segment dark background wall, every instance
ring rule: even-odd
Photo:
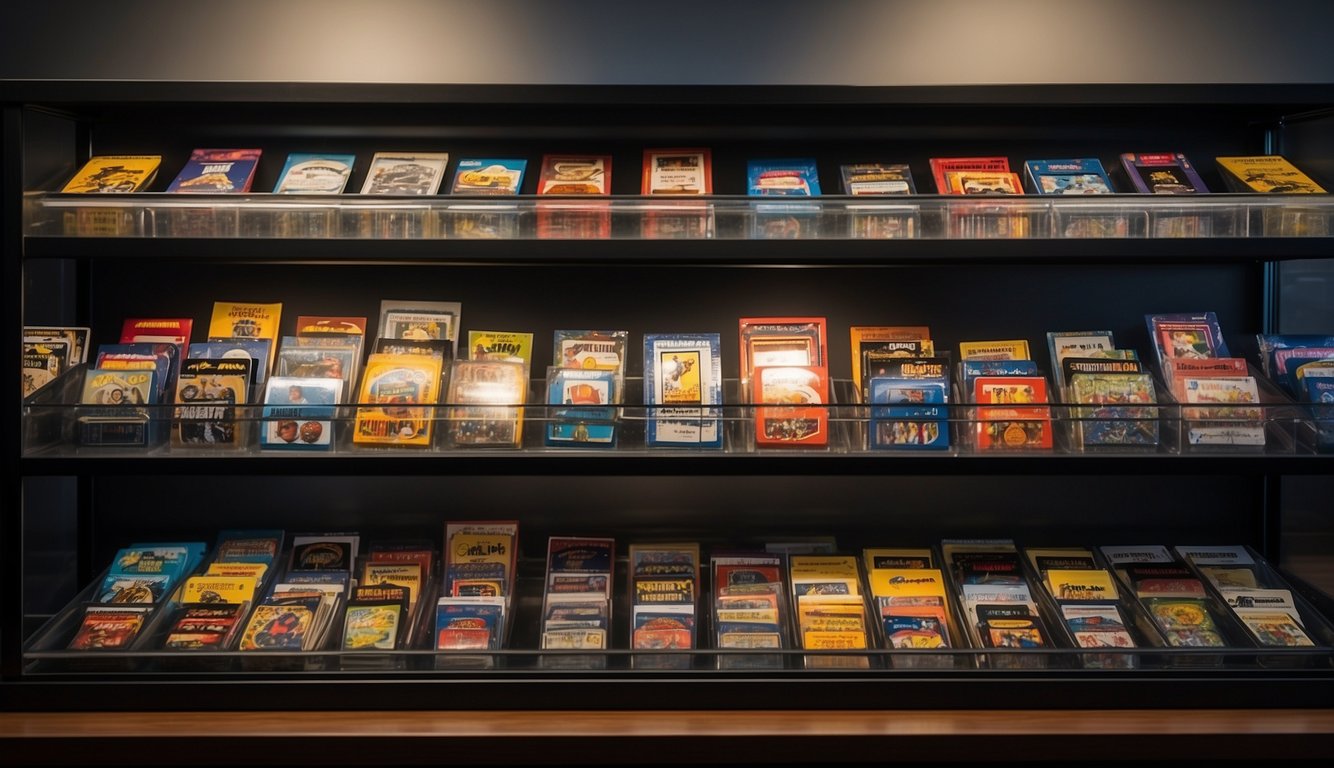
[[[232,0],[222,3],[175,0],[120,0],[103,4],[72,0],[5,2],[0,43],[0,78],[232,80],[354,82],[592,84],[768,84],[923,85],[1069,83],[1334,83],[1334,60],[1328,45],[1334,6],[1326,0],[1118,0],[825,0],[627,2],[623,0]]]

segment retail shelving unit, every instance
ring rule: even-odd
[[[910,161],[921,189],[930,188],[926,158],[986,153],[1011,157],[1100,156],[1109,167],[1128,148],[1180,150],[1196,160],[1211,188],[1223,188],[1207,166],[1213,156],[1278,150],[1328,169],[1331,158],[1287,139],[1292,125],[1331,125],[1332,86],[1086,86],[870,88],[641,88],[182,83],[9,82],[4,84],[3,243],[9,381],[16,382],[21,324],[90,324],[94,343],[111,342],[123,316],[207,318],[214,300],[283,301],[287,328],[298,314],[374,315],[382,297],[461,300],[465,328],[523,328],[537,333],[536,359],[547,359],[554,328],[626,328],[634,346],[646,331],[720,331],[726,377],[737,376],[737,317],[793,314],[829,317],[833,377],[847,379],[849,325],[926,324],[945,349],[964,339],[1028,338],[1038,349],[1048,330],[1106,328],[1147,356],[1146,312],[1214,310],[1231,341],[1278,329],[1277,267],[1283,261],[1327,257],[1334,248],[1334,199],[1212,195],[1180,200],[1128,195],[1078,202],[1032,197],[982,202],[932,196],[867,202],[834,196],[788,210],[742,197],[745,160],[765,156],[814,156],[831,188],[843,161]],[[938,457],[865,451],[855,437],[855,407],[834,407],[849,427],[832,449],[813,453],[756,449],[738,440],[719,452],[646,449],[631,439],[605,453],[527,447],[511,452],[355,450],[347,444],[323,456],[95,451],[61,440],[69,406],[41,397],[5,414],[6,458],[17,470],[4,479],[3,583],[22,586],[22,599],[5,601],[0,629],[6,707],[23,710],[123,708],[225,710],[311,709],[596,710],[726,709],[734,710],[1327,708],[1334,692],[1334,649],[1286,654],[1148,652],[1134,670],[1082,669],[1077,654],[1050,654],[1037,669],[990,669],[969,651],[950,669],[899,669],[882,653],[864,670],[805,669],[795,653],[776,670],[727,670],[705,649],[682,671],[636,669],[621,626],[600,669],[546,669],[534,647],[538,592],[521,593],[512,648],[490,669],[438,669],[431,651],[402,652],[390,669],[343,669],[339,654],[312,654],[275,669],[164,663],[155,653],[109,655],[102,666],[30,644],[41,626],[90,582],[118,548],[134,541],[208,539],[220,528],[275,528],[439,537],[448,519],[519,519],[527,579],[551,534],[614,535],[619,543],[668,538],[716,544],[833,534],[844,549],[999,535],[1036,545],[1241,543],[1285,564],[1285,478],[1326,482],[1334,461],[1313,444],[1308,413],[1283,402],[1266,404],[1268,446],[1238,453],[1203,452],[1168,442],[1150,453],[1089,454],[1061,445],[1047,453],[989,456],[958,448]],[[288,151],[355,151],[360,161],[348,189],[357,189],[372,151],[395,147],[465,156],[528,157],[532,169],[548,151],[603,151],[614,154],[613,197],[575,212],[611,218],[606,240],[540,237],[541,198],[497,200],[236,197],[70,197],[52,193],[89,154],[163,154],[161,190],[194,146],[261,146],[265,155],[254,189],[270,189]],[[643,147],[712,146],[717,197],[685,204],[635,196]],[[965,215],[1026,217],[1031,237],[965,238],[950,223]],[[914,239],[859,238],[851,220],[870,215],[915,217]],[[647,236],[645,220],[665,214],[707,218],[697,237]],[[1155,222],[1176,215],[1209,220],[1209,237],[1156,238]],[[1087,238],[1063,225],[1082,215],[1126,220],[1117,237]],[[806,216],[798,239],[771,239],[766,219]],[[1303,592],[1330,616],[1329,584]],[[726,414],[738,435],[753,414],[740,404]],[[485,219],[494,238],[463,237]],[[1311,570],[1334,563],[1327,549]]]

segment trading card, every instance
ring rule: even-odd
[[[545,439],[548,446],[568,445],[613,447],[617,438],[616,410],[613,406],[620,398],[618,374],[610,370],[551,368],[548,372],[547,399],[549,420],[546,426]]]
[[[208,605],[197,604],[184,606],[178,613],[163,643],[164,650],[228,650],[240,631],[248,605],[242,604],[224,604]]]
[[[1102,569],[1050,569],[1045,572],[1043,577],[1050,593],[1058,601],[1089,601],[1116,600],[1119,596],[1110,573]]]
[[[424,447],[430,445],[435,418],[433,408],[415,407],[437,402],[442,371],[441,359],[422,355],[400,355],[372,354],[366,363],[354,426],[353,442],[360,444]]]
[[[214,302],[207,338],[235,339],[267,339],[272,341],[269,351],[270,355],[265,364],[271,370],[279,336],[282,303],[257,304],[252,303]]]
[[[343,650],[394,650],[397,646],[405,616],[401,605],[393,602],[371,602],[358,600],[348,602],[344,618]]]
[[[504,361],[521,363],[526,371],[530,371],[532,367],[533,333],[524,332],[490,331],[470,330],[468,334],[467,359],[477,361]]]
[[[360,194],[423,196],[436,194],[444,177],[449,153],[405,153],[377,152],[373,157]]]
[[[343,380],[330,378],[299,378],[273,377],[268,380],[262,415],[260,446],[265,449],[330,450],[334,442],[334,412],[344,386]]]
[[[1094,331],[1052,331],[1047,333],[1047,343],[1053,372],[1061,371],[1063,361],[1068,357],[1079,357],[1084,358],[1097,357],[1099,353],[1115,349],[1115,345],[1112,331],[1096,330]]]
[[[646,441],[649,446],[683,446],[717,448],[722,446],[722,427],[719,409],[687,406],[722,405],[722,378],[719,334],[644,334],[644,386],[645,404],[651,407],[647,427]]]
[[[502,584],[501,594],[509,596],[513,581],[517,560],[518,523],[513,521],[491,521],[487,522],[452,522],[446,524],[444,554],[444,590],[446,594],[454,594],[453,584],[460,580],[479,579],[497,581]]]
[[[92,157],[60,190],[62,194],[90,194],[145,192],[156,176],[161,163],[161,156],[102,155]]]
[[[247,404],[253,362],[248,356],[244,359],[192,359],[184,362],[178,381],[174,414],[173,444],[180,447],[212,447],[235,448],[245,444],[245,421],[238,421],[235,406]]]
[[[558,536],[551,536],[548,541],[547,558],[547,574],[611,574],[614,562],[615,541],[610,538],[601,538]]]
[[[290,556],[288,571],[336,571],[348,574],[356,561],[360,538],[357,534],[347,534],[329,533],[299,535],[294,537],[292,550]]]
[[[497,602],[481,600],[460,600],[453,598],[442,598],[437,605],[435,628],[436,632],[435,649],[440,650],[483,650],[500,648],[504,617],[504,605]]]
[[[68,647],[71,650],[127,650],[132,646],[146,622],[149,612],[147,607],[119,606],[87,606],[78,629]]]
[[[610,191],[612,156],[544,155],[537,190],[537,195],[608,195]]]
[[[167,193],[242,193],[250,191],[256,169],[262,153],[261,149],[194,149],[187,163],[166,189]]]
[[[994,361],[1010,361],[1031,360],[1030,348],[1027,339],[988,341],[964,341],[959,344],[960,357],[961,361],[983,360]]]
[[[420,310],[391,310],[384,313],[381,339],[400,339],[412,341],[439,340],[453,340],[455,332],[454,327],[456,320],[454,313],[439,313]]]
[[[711,151],[703,148],[685,149],[645,149],[643,159],[643,178],[641,195],[709,195],[713,193]]]
[[[947,184],[951,194],[962,195],[1023,195],[1022,183],[1018,175],[1013,173],[994,173],[978,171],[952,171],[945,174]]]
[[[252,613],[240,641],[239,650],[244,651],[268,650],[283,651],[303,651],[307,635],[314,621],[314,611],[305,605],[258,605]]]
[[[841,166],[844,194],[854,196],[910,195],[917,194],[910,169],[908,164],[860,163]]]
[[[351,175],[355,161],[355,155],[342,154],[290,153],[272,193],[279,194],[310,194],[329,195],[342,194]]]
[[[187,578],[183,585],[181,602],[208,604],[220,603],[233,604],[248,603],[254,599],[258,584],[255,576],[228,576],[204,575]]]
[[[882,625],[887,646],[893,649],[930,649],[951,647],[945,622],[935,616],[892,616],[883,616]]]
[[[1072,605],[1060,605],[1061,617],[1078,646],[1082,648],[1135,648],[1136,644],[1126,627],[1125,620],[1120,611],[1115,605]]]
[[[553,337],[553,365],[561,368],[606,371],[611,371],[622,378],[625,374],[628,332],[619,330],[609,331],[581,330],[555,330]]]
[[[1114,374],[1139,374],[1145,372],[1144,364],[1140,360],[1115,357],[1089,357],[1067,356],[1062,361],[1059,370],[1061,377],[1059,381],[1066,388],[1070,388],[1072,377],[1078,374],[1094,375]],[[1109,354],[1125,353],[1134,354],[1132,350],[1110,350]]]
[[[1050,195],[1076,195],[1109,194],[1115,192],[1100,161],[1096,158],[1082,158],[1084,159],[1032,160],[1025,162],[1025,172],[1033,190],[1039,194]]]
[[[815,159],[804,158],[788,160],[750,160],[747,167],[748,196],[817,196],[821,194]]]
[[[934,557],[930,548],[865,548],[862,553],[864,565],[867,571],[882,569],[929,569],[933,567]]]
[[[1314,647],[1316,644],[1304,630],[1301,624],[1292,613],[1262,609],[1238,609],[1236,613],[1239,620],[1253,635],[1260,645],[1270,647]]]
[[[1196,359],[1231,357],[1223,338],[1217,317],[1213,312],[1198,313],[1154,314],[1146,315],[1146,322],[1157,359],[1165,365],[1167,360],[1179,358]]]
[[[759,445],[812,446],[826,447],[829,438],[828,377],[825,367],[801,366],[782,367],[756,367],[755,372],[755,389],[757,403],[780,404],[788,407],[777,408],[769,407],[756,409],[756,440]]]
[[[368,561],[363,563],[360,578],[358,582],[359,586],[393,585],[407,588],[409,616],[415,616],[418,601],[423,591],[424,577],[420,563],[391,563]]]
[[[769,366],[824,366],[827,359],[827,320],[822,317],[744,317],[739,320],[740,349],[741,353],[740,370],[743,392],[748,398],[752,398],[751,381],[753,369]]]
[[[1076,439],[1084,446],[1111,445],[1134,445],[1153,446],[1159,443],[1158,409],[1151,407],[1157,400],[1151,375],[1143,373],[1079,373],[1072,377],[1070,385],[1070,402],[1080,405],[1091,405],[1096,407],[1074,408]]]
[[[1168,645],[1174,647],[1222,647],[1227,644],[1219,631],[1203,599],[1151,598],[1144,601],[1149,614],[1162,633]]]
[[[518,448],[522,443],[522,428],[527,385],[526,369],[522,363],[498,360],[462,360],[454,362],[449,380],[447,433],[452,444],[459,447],[492,445]]]
[[[1011,171],[1008,158],[1004,157],[968,157],[966,158],[930,158],[929,161],[938,194],[958,194],[952,190],[946,175],[951,172],[970,171],[998,174],[1007,174]]]
[[[1205,193],[1209,191],[1186,156],[1180,153],[1123,153],[1121,157],[1122,164],[1137,192],[1148,194],[1186,194]]]
[[[527,164],[525,159],[478,159],[466,158],[461,159],[456,169],[451,191],[455,195],[487,195],[494,196],[517,195],[520,191]]]
[[[274,342],[269,339],[230,339],[212,338],[205,342],[191,344],[188,353],[188,359],[248,359],[252,361],[251,371],[252,383],[261,387],[266,384],[270,357],[270,350]]]
[[[80,402],[87,405],[99,405],[110,406],[117,409],[130,406],[151,404],[155,402],[157,389],[155,383],[157,372],[153,370],[122,370],[94,368],[87,370]],[[110,410],[104,415],[115,415]]]
[[[670,612],[658,609],[641,610],[637,608],[633,620],[631,647],[635,650],[688,650],[694,647],[695,618],[692,612]]]
[[[22,396],[26,397],[57,378],[68,367],[71,351],[69,342],[65,339],[53,340],[30,340],[25,338],[23,342],[22,357]]]
[[[917,382],[900,379],[872,378],[870,382],[871,393],[870,402],[875,406],[888,406],[872,408],[869,441],[872,448],[939,449],[949,448],[949,426],[946,402],[946,385],[942,382]]]

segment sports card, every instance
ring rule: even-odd
[[[211,447],[236,448],[244,445],[245,423],[237,420],[235,406],[247,404],[253,362],[248,356],[244,359],[195,359],[184,361],[178,381],[174,414],[173,445],[180,447]]]
[[[332,448],[335,406],[339,401],[343,388],[341,379],[272,377],[268,380],[262,415],[260,444],[263,449],[326,450]]]
[[[645,405],[649,406],[646,441],[649,446],[685,446],[717,448],[722,446],[722,427],[719,409],[689,406],[722,405],[722,377],[719,334],[649,334],[644,336],[644,386]]]

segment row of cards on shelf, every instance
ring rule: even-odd
[[[1012,170],[1008,157],[930,158],[931,171],[938,194],[1044,194],[1067,195],[1111,194],[1116,191],[1099,158],[1028,160],[1023,165],[1024,179]],[[169,193],[249,193],[262,152],[258,149],[197,149],[165,191]],[[373,156],[360,193],[374,195],[435,195],[445,177],[450,155],[442,152],[379,152]],[[641,190],[644,195],[713,195],[712,153],[706,148],[645,149]],[[1302,194],[1326,192],[1323,188],[1280,155],[1216,157],[1229,192]],[[1210,192],[1189,160],[1181,153],[1124,153],[1119,159],[1132,188],[1122,191],[1157,194],[1189,194]],[[161,156],[108,155],[91,158],[61,190],[66,193],[106,193],[146,191],[161,165]],[[613,158],[604,155],[544,155],[536,191],[539,195],[609,195]],[[342,194],[356,165],[355,154],[291,153],[286,159],[273,194]],[[746,190],[752,196],[820,196],[821,187],[815,159],[810,158],[749,160]],[[464,158],[457,163],[450,191],[456,195],[518,195],[529,161],[522,158]],[[918,192],[907,163],[861,163],[840,166],[844,195],[910,195]]]
[[[298,317],[296,336],[278,336],[282,305],[216,302],[206,342],[190,343],[193,321],[187,318],[127,318],[119,344],[101,346],[84,376],[77,437],[82,445],[146,446],[165,437],[176,447],[239,447],[249,444],[249,420],[237,412],[263,392],[258,444],[264,449],[329,450],[335,443],[337,405],[356,403],[352,445],[430,447],[438,436],[454,447],[521,447],[534,341],[532,332],[470,331],[462,359],[457,361],[461,303],[387,300],[381,304],[378,338],[368,339],[366,317]],[[1072,405],[1068,423],[1075,446],[1155,447],[1161,441],[1157,404],[1172,402],[1199,407],[1182,409],[1189,444],[1263,446],[1266,441],[1259,383],[1244,359],[1231,356],[1213,312],[1146,315],[1154,363],[1171,398],[1162,396],[1153,372],[1135,350],[1118,347],[1110,330],[1052,331],[1046,337],[1051,378],[1042,372],[1026,339],[960,342],[957,363],[934,343],[927,326],[852,326],[849,335],[855,400],[870,405],[865,444],[872,449],[948,449],[960,411],[971,426],[955,439],[978,451],[1053,447],[1052,403]],[[830,439],[830,388],[827,322],[823,317],[740,318],[740,402],[754,405],[754,441],[760,446],[827,447]],[[620,432],[618,405],[624,404],[629,335],[627,331],[557,330],[539,404],[551,410],[543,424],[545,445],[615,446]],[[721,337],[715,333],[645,334],[643,359],[647,446],[723,447]],[[1263,335],[1258,337],[1264,373],[1298,402],[1334,403],[1334,336]],[[25,328],[23,372],[25,393],[32,393],[89,356],[87,328]],[[175,403],[172,419],[151,418],[146,405]],[[1329,414],[1316,410],[1320,436],[1330,437]],[[444,403],[443,413],[424,407]]]
[[[539,650],[603,650],[611,647],[614,605],[628,606],[628,643],[631,650],[806,650],[810,651],[1075,648],[1079,649],[1313,647],[1334,643],[1334,629],[1257,554],[1245,546],[1117,546],[1020,549],[1011,540],[945,540],[939,547],[867,548],[858,555],[838,554],[831,539],[775,542],[756,550],[718,549],[704,563],[699,543],[631,544],[623,570],[629,582],[621,603],[615,586],[617,555],[614,538],[552,536],[548,541],[538,639]],[[202,542],[138,544],[120,550],[88,601],[70,607],[70,650],[266,651],[495,650],[509,646],[517,570],[518,523],[509,521],[447,523],[442,559],[429,541],[376,541],[363,551],[358,533],[295,534],[287,548],[283,530],[221,531],[211,554]],[[1113,656],[1098,663],[1123,664]]]

